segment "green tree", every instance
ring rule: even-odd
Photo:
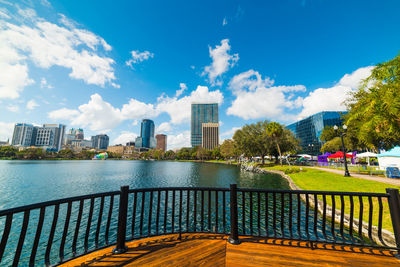
[[[268,137],[270,137],[276,146],[279,157],[280,163],[281,166],[282,164],[282,154],[281,149],[279,144],[282,140],[284,132],[283,127],[282,125],[276,122],[269,122],[266,128],[266,133]]]
[[[222,157],[226,159],[231,158],[236,156],[235,153],[235,142],[231,139],[227,139],[221,144],[220,149],[220,150]]]
[[[174,159],[175,159],[176,155],[174,151],[170,150],[169,150],[165,152],[165,158],[167,159],[171,159],[169,160]]]
[[[18,151],[16,148],[9,146],[2,146],[4,147],[0,147],[0,158],[15,158]]]
[[[331,140],[336,137],[337,137],[337,134],[332,126],[326,126],[322,131],[320,138],[322,142],[327,142]]]
[[[271,148],[273,144],[271,138],[268,137],[266,130],[268,125],[268,121],[261,121],[256,123],[244,125],[241,129],[236,131],[233,137],[233,139],[237,145],[240,151],[247,156],[260,156],[262,159],[262,164],[266,163],[265,162],[264,157],[271,152]]]
[[[377,149],[382,146],[387,149],[400,144],[400,55],[387,62],[379,64],[373,69],[371,75],[365,80],[357,91],[351,94],[345,103],[350,111],[346,118],[346,124],[357,131],[357,137],[361,146],[372,149]]]

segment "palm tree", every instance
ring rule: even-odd
[[[271,122],[267,125],[266,132],[267,136],[269,136],[276,145],[278,153],[279,153],[280,165],[282,165],[282,157],[281,150],[279,144],[279,142],[283,135],[284,131],[283,126],[280,124],[276,122]]]

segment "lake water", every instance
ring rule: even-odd
[[[237,166],[211,163],[156,161],[120,161],[116,160],[98,161],[51,161],[0,161],[0,210],[44,201],[88,194],[119,190],[121,186],[128,185],[132,188],[173,187],[192,187],[196,186],[203,187],[228,187],[232,183],[237,183],[238,187],[257,188],[284,189],[288,188],[288,183],[278,175],[257,174],[241,171]]]

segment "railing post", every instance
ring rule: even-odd
[[[127,246],[125,245],[126,237],[127,212],[128,202],[128,198],[129,186],[122,186],[120,190],[121,190],[119,206],[118,221],[117,238],[117,242],[116,246],[113,250],[113,254],[119,254],[123,253],[127,251]]]
[[[241,243],[238,237],[238,218],[237,197],[237,185],[235,184],[230,184],[230,223],[230,232],[229,243],[236,245]]]
[[[400,249],[400,199],[399,190],[397,189],[391,188],[387,188],[386,191],[389,195],[389,199],[388,200],[392,223],[396,242],[397,248]]]

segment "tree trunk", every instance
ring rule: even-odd
[[[262,157],[262,165],[265,165],[265,158],[264,160],[265,155],[260,156]]]
[[[278,152],[279,154],[280,164],[282,167],[282,157],[280,147],[278,143],[276,143]]]

